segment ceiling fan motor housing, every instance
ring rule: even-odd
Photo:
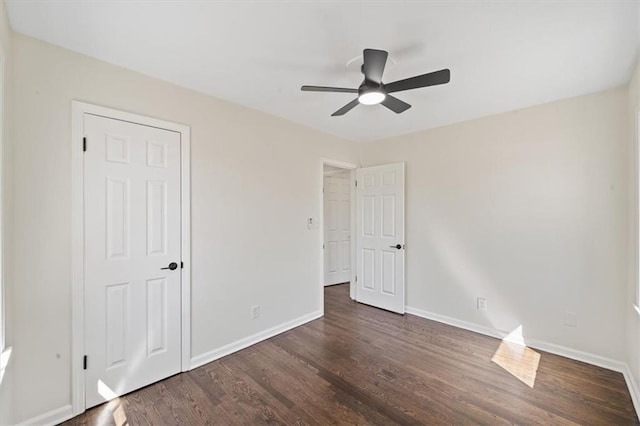
[[[384,86],[383,84],[379,84],[375,82],[371,81],[365,79],[361,85],[359,86],[358,91],[359,96],[365,93],[374,91],[376,92],[385,93]]]

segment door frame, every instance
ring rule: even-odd
[[[74,416],[85,411],[85,376],[83,366],[83,360],[85,348],[84,333],[85,329],[84,302],[85,293],[84,282],[84,172],[83,139],[85,135],[84,126],[84,115],[89,114],[172,131],[180,134],[181,145],[180,149],[181,157],[180,165],[181,193],[181,261],[185,263],[181,271],[181,372],[190,370],[191,346],[191,289],[190,258],[191,239],[190,224],[190,130],[189,126],[73,100],[71,104],[72,227],[71,251],[72,255],[72,300],[71,361],[72,379],[71,384],[72,410]]]
[[[324,194],[323,190],[324,184],[324,166],[328,165],[345,169],[350,171],[350,203],[351,207],[350,216],[350,223],[352,235],[355,229],[356,221],[355,200],[356,202],[355,191],[356,169],[361,166],[358,164],[325,158],[321,158],[319,167],[320,181],[320,188],[319,192],[320,204],[319,222],[322,226],[321,233],[321,244],[324,244]],[[350,289],[350,298],[356,300],[356,289],[355,282],[356,268],[354,267],[356,263],[356,243],[352,236],[350,245],[351,266]],[[320,310],[324,315],[324,271],[325,267],[324,262],[324,248],[320,249],[320,277],[319,281],[320,301]]]

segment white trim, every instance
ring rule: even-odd
[[[640,390],[632,374],[628,365],[624,362],[577,350],[555,344],[533,339],[524,338],[525,344],[531,348],[554,354],[614,371],[622,373],[624,377],[637,414],[640,418]],[[509,332],[438,314],[417,308],[406,306],[405,309],[406,313],[420,317],[492,337],[499,339],[505,338]]]
[[[2,78],[0,81],[0,174],[0,352],[4,351],[6,344],[6,293],[5,289],[6,285],[5,242],[6,235],[5,234],[6,227],[5,226],[5,197],[6,197],[4,172],[5,168],[5,139],[4,134],[7,127],[6,123],[5,104],[6,95],[5,74],[5,62],[6,62],[4,49],[2,44],[0,44],[0,70]]]
[[[71,359],[72,363],[72,407],[72,412],[74,416],[85,411],[85,396],[84,371],[82,367],[82,359],[84,355],[84,213],[83,209],[84,167],[82,144],[82,139],[85,135],[84,126],[84,114],[90,114],[173,131],[181,134],[181,207],[182,259],[184,267],[181,271],[181,310],[182,314],[181,341],[182,371],[188,371],[190,364],[191,353],[190,338],[191,307],[190,254],[191,240],[190,221],[190,128],[184,125],[72,100],[71,146],[72,172],[72,345]]]
[[[182,370],[184,372],[190,370],[191,348],[191,201],[190,146],[190,128],[187,126],[181,126],[183,129],[181,133],[181,233],[182,237],[181,244],[181,254],[183,265],[181,272],[181,311],[182,331],[181,336],[182,340],[181,344],[182,348],[181,354]]]
[[[324,316],[322,311],[316,311],[311,313],[255,334],[226,345],[222,347],[197,356],[191,359],[191,369],[196,368],[243,349],[287,331]]]
[[[356,300],[357,284],[356,286],[357,263],[357,240],[354,236],[357,228],[357,206],[356,169],[351,169],[351,194],[350,192],[351,207],[351,259],[350,298],[355,301]]]
[[[330,176],[345,174],[346,176],[346,172],[350,170],[347,169],[344,169],[340,170],[336,170],[324,172],[323,175],[325,177],[332,177]]]
[[[326,158],[322,158],[322,165],[328,165],[344,169],[352,170],[360,167],[359,165],[354,163],[342,161],[340,160],[335,160]]]
[[[47,412],[19,423],[17,426],[23,426],[32,425],[45,426],[56,425],[70,419],[75,416],[72,410],[72,405],[69,404]]]
[[[625,364],[625,369],[622,371],[631,396],[634,407],[640,419],[640,388],[633,375],[629,366]]]
[[[352,235],[356,228],[356,205],[355,188],[356,174],[355,170],[361,166],[353,163],[325,158],[321,158],[320,165],[320,205],[319,222],[322,226],[321,239],[321,243],[324,244],[324,194],[323,190],[324,184],[324,165],[328,165],[341,168],[346,170],[350,170],[351,190],[350,197],[351,211],[350,222]],[[355,279],[356,271],[356,245],[355,240],[352,236],[350,247],[351,255],[351,261],[350,294],[350,298],[356,300],[355,290],[356,291]],[[319,310],[324,313],[324,248],[320,252],[320,275],[319,298],[320,303]]]
[[[438,314],[417,308],[406,306],[405,308],[405,312],[419,317],[431,320],[467,330],[499,339],[506,337],[509,333],[492,328],[483,326],[473,323]]]
[[[640,305],[640,213],[640,170],[639,166],[640,162],[640,111],[636,106],[634,117],[634,129],[632,149],[633,149],[633,178],[632,182],[633,188],[633,193],[631,197],[633,201],[633,213],[632,211],[633,222],[631,225],[631,232],[633,232],[633,242],[634,246],[632,252],[634,253],[633,264],[633,270],[632,281],[634,285],[633,293],[634,301],[634,305]],[[640,79],[636,84],[640,85]]]

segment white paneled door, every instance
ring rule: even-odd
[[[85,114],[84,125],[87,147],[84,157],[85,263],[85,292],[86,408],[178,373],[181,367],[181,307],[180,154],[180,133],[93,115]]]
[[[356,301],[399,313],[405,313],[404,287],[405,245],[404,236],[405,231],[404,220],[404,162],[380,166],[357,169],[357,228],[356,233],[357,243]]]
[[[324,285],[331,285],[350,281],[351,267],[351,220],[350,195],[351,189],[349,171],[343,174],[324,176]]]

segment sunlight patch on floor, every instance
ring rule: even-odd
[[[522,326],[520,326],[503,339],[491,360],[518,379],[533,389],[540,360],[540,354],[526,346],[522,334]]]
[[[124,411],[122,403],[120,403],[113,413],[113,419],[116,426],[123,426],[128,424],[127,421],[127,417],[125,411]]]

